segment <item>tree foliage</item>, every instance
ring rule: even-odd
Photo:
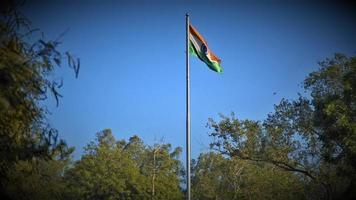
[[[27,181],[40,179],[47,174],[46,169],[41,168],[45,166],[54,168],[67,160],[73,149],[68,147],[64,141],[58,139],[58,132],[47,123],[46,118],[48,111],[41,103],[43,100],[47,99],[47,95],[52,94],[58,102],[60,95],[59,90],[62,85],[62,80],[51,78],[55,69],[61,65],[65,58],[68,62],[68,66],[74,69],[77,76],[79,68],[79,60],[74,58],[69,52],[60,52],[56,49],[60,43],[59,38],[55,40],[45,40],[42,36],[40,39],[32,40],[38,30],[33,28],[29,20],[18,12],[19,2],[11,1],[1,1],[0,10],[0,178],[0,193],[6,198],[19,198],[15,191],[23,191],[22,195],[24,198],[39,199],[43,199],[40,194],[36,193],[39,185],[29,185]],[[46,181],[40,184],[49,185]],[[45,160],[54,160],[46,163]],[[59,170],[54,169],[53,173]],[[55,165],[55,161],[60,162]],[[31,193],[30,188],[34,189]],[[26,183],[29,187],[25,186]]]
[[[231,158],[237,158],[259,163],[268,163],[299,177],[311,188],[309,198],[336,199],[351,199],[355,194],[356,168],[355,163],[356,121],[356,94],[355,90],[356,82],[356,57],[347,57],[337,53],[334,58],[319,62],[320,69],[310,74],[304,81],[304,88],[311,94],[307,96],[299,95],[299,99],[293,100],[282,99],[280,103],[275,106],[275,111],[269,114],[266,120],[262,122],[249,120],[238,120],[233,114],[229,117],[222,116],[219,122],[210,119],[208,125],[211,129],[211,136],[215,139],[211,145],[214,149]]]
[[[192,181],[193,185],[193,199],[215,200],[230,199],[232,200],[237,199],[305,199],[305,190],[302,181],[297,177],[287,172],[278,169],[272,165],[264,163],[252,163],[245,160],[233,158],[231,159],[223,156],[222,154],[214,152],[209,152],[200,155],[193,166],[193,177]]]
[[[76,162],[73,168],[66,173],[66,176],[72,189],[70,196],[73,199],[182,199],[182,193],[180,189],[180,183],[179,174],[181,170],[181,164],[178,159],[181,149],[177,148],[172,151],[170,144],[157,144],[153,146],[146,146],[138,136],[133,136],[128,141],[122,140],[116,141],[109,128],[97,133],[97,141],[89,143],[85,148],[85,152],[80,161]]]

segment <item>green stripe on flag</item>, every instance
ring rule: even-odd
[[[194,46],[190,40],[189,49],[189,53],[192,55],[196,56],[202,61],[212,70],[216,72],[221,73],[223,72],[223,70],[221,66],[218,62],[212,61],[206,56],[206,54],[197,51]]]

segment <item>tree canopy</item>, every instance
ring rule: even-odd
[[[54,182],[63,170],[57,168],[67,161],[73,149],[67,146],[64,140],[58,140],[58,132],[47,123],[46,118],[48,111],[45,107],[41,105],[41,101],[47,99],[47,95],[53,95],[58,102],[60,95],[59,91],[63,81],[50,78],[56,67],[60,67],[65,58],[68,62],[68,66],[74,69],[77,76],[79,68],[79,59],[75,59],[69,52],[60,52],[56,49],[60,43],[59,38],[55,40],[45,40],[43,37],[37,40],[30,39],[38,30],[33,27],[28,19],[18,12],[19,3],[15,1],[2,1],[0,8],[1,15],[0,20],[0,178],[0,192],[5,198],[26,199],[49,199],[42,194],[37,196],[30,188],[52,194],[53,190],[46,191],[41,189],[44,184],[48,185],[48,181],[37,183],[50,174]],[[48,171],[46,167],[53,167],[53,171]]]
[[[182,193],[180,189],[180,182],[179,175],[181,171],[181,164],[178,158],[181,152],[181,148],[171,149],[171,145],[166,143],[156,144],[152,146],[145,145],[141,139],[137,136],[133,136],[128,141],[122,140],[116,141],[109,128],[97,133],[97,141],[89,143],[85,148],[85,152],[80,161],[75,162],[74,167],[67,171],[66,177],[69,182],[70,188],[73,188],[71,192],[70,197],[74,199],[182,199]]]
[[[351,199],[355,194],[355,171],[356,103],[356,92],[354,88],[356,84],[356,57],[347,57],[341,54],[336,54],[333,58],[325,60],[319,63],[320,69],[309,74],[304,83],[304,87],[308,95],[304,96],[299,94],[299,98],[295,100],[282,99],[280,103],[275,106],[275,111],[268,116],[263,122],[250,120],[239,120],[232,113],[231,117],[222,116],[219,122],[210,119],[208,125],[211,129],[210,135],[215,139],[211,145],[214,149],[226,156],[259,163],[268,163],[298,176],[312,189],[308,195],[312,198],[316,198],[314,194],[320,194],[322,199]]]

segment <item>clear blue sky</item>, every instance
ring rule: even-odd
[[[224,73],[220,75],[212,71],[196,58],[191,57],[191,100],[192,134],[192,156],[196,157],[200,152],[208,150],[209,141],[208,130],[205,126],[209,117],[217,119],[218,113],[228,114],[233,110],[237,117],[262,120],[282,98],[295,98],[298,92],[303,92],[300,84],[309,72],[317,69],[317,62],[338,52],[355,55],[356,51],[356,15],[352,12],[355,7],[343,4],[302,1],[253,1],[253,3],[224,1],[106,1],[93,0],[85,1],[32,1],[28,0],[22,10],[32,21],[34,26],[41,28],[47,39],[54,39],[69,27],[70,29],[62,39],[61,50],[69,50],[81,59],[81,67],[79,78],[75,80],[73,71],[65,67],[58,70],[55,77],[64,77],[64,84],[58,109],[53,98],[46,101],[52,114],[49,118],[50,123],[60,131],[60,137],[66,140],[68,144],[76,147],[75,157],[79,158],[83,148],[87,143],[95,138],[95,133],[105,128],[111,128],[117,139],[126,139],[135,134],[139,135],[146,143],[150,144],[163,138],[174,146],[185,146],[185,13],[190,12],[191,21],[208,42],[210,47],[222,60]]]

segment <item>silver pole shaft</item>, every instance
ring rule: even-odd
[[[187,178],[187,200],[191,200],[191,175],[190,171],[191,167],[190,166],[191,162],[190,151],[191,146],[190,143],[190,76],[189,55],[189,15],[190,14],[186,13],[186,163],[187,175],[186,180]]]

